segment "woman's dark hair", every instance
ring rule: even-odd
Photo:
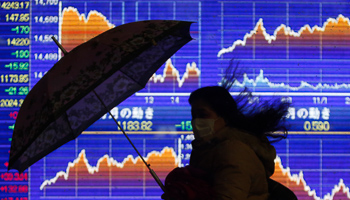
[[[269,142],[275,142],[287,137],[288,132],[285,124],[285,120],[290,104],[286,102],[282,102],[278,99],[271,101],[266,101],[262,103],[253,103],[249,102],[253,97],[251,92],[246,88],[237,95],[234,99],[229,91],[234,84],[238,75],[237,71],[238,63],[235,68],[230,67],[226,70],[226,74],[221,82],[221,86],[209,86],[198,89],[191,93],[189,100],[190,105],[195,101],[200,99],[205,101],[220,117],[224,118],[225,122],[229,126],[244,130],[260,138],[263,135],[269,136],[275,138],[275,139]],[[283,132],[281,134],[273,134],[277,131]]]

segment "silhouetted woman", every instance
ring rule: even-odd
[[[284,118],[288,111],[289,104],[278,101],[267,102],[260,104],[250,104],[248,100],[252,94],[244,90],[235,100],[228,91],[234,83],[235,79],[234,75],[229,79],[225,79],[221,86],[204,87],[192,92],[189,98],[189,102],[191,106],[192,122],[193,131],[195,139],[192,143],[193,150],[192,151],[189,166],[184,168],[175,170],[168,175],[166,182],[167,187],[175,186],[179,188],[177,192],[188,193],[183,196],[179,195],[173,199],[203,199],[226,200],[230,199],[235,200],[265,200],[269,198],[268,185],[268,179],[274,172],[274,160],[276,156],[276,152],[274,147],[270,143],[267,136],[272,136],[274,141],[285,138],[287,134],[287,130],[283,124]],[[203,183],[196,180],[204,181],[203,185],[196,188],[192,185],[198,185]],[[272,134],[277,131],[281,131],[282,134]]]

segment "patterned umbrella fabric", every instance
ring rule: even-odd
[[[42,79],[34,86],[25,99],[19,111],[12,138],[9,164],[8,169],[17,169],[20,173],[48,154],[69,141],[74,139],[93,123],[99,119],[108,111],[136,92],[145,87],[149,79],[161,65],[185,44],[192,40],[189,31],[192,22],[167,20],[152,20],[148,21],[135,22],[119,26],[105,32],[75,48],[54,65]],[[104,107],[104,103],[108,110]]]

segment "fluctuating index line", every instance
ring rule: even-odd
[[[189,63],[187,63],[186,67],[186,71],[182,77],[181,79],[180,76],[179,72],[174,66],[171,61],[171,59],[168,59],[166,62],[165,67],[163,73],[163,75],[159,75],[155,74],[150,78],[149,82],[158,83],[164,83],[167,78],[173,79],[175,78],[178,84],[177,86],[178,88],[182,87],[185,81],[189,79],[196,79],[198,80],[199,75],[200,77],[200,72],[195,62]],[[175,87],[175,85],[172,86]]]
[[[296,87],[290,86],[289,84],[281,83],[274,83],[270,82],[268,78],[264,77],[263,69],[262,71],[260,68],[260,72],[258,76],[254,79],[249,79],[246,73],[244,74],[243,75],[243,80],[242,82],[236,81],[234,82],[233,86],[238,86],[236,87],[244,88],[248,85],[249,86],[250,85],[254,87],[254,88],[262,86],[267,86],[270,88],[278,88],[285,89],[293,91],[297,91],[303,89],[305,89],[320,90],[321,93],[323,89],[331,89],[335,90],[342,89],[350,89],[350,84],[342,83],[343,84],[334,83],[333,85],[329,84],[325,84],[319,83],[315,86],[310,84],[309,83],[304,81],[300,81],[300,85]],[[322,83],[322,70],[320,70],[320,76],[321,80],[320,80]]]
[[[104,176],[106,180],[104,181],[108,182],[109,177],[105,177],[107,173],[108,175],[110,167],[113,172],[118,172],[123,178],[123,173],[127,173],[131,171],[143,171],[143,167],[145,167],[139,157],[133,157],[132,155],[128,155],[122,162],[118,162],[108,155],[105,155],[98,160],[96,166],[91,166],[86,156],[85,150],[84,148],[73,162],[69,162],[65,171],[56,172],[56,176],[48,180],[46,180],[41,184],[40,189],[41,190],[50,185],[54,187],[58,180],[65,181],[75,181],[77,185],[76,184],[75,188],[79,187],[79,180],[83,180],[90,181],[96,180],[96,177],[103,178]],[[153,151],[147,154],[145,159],[150,162],[154,161],[152,167],[163,171],[168,172],[177,166],[178,166],[178,160],[174,149],[169,147],[164,147],[161,152],[157,151]],[[78,177],[77,171],[85,174],[81,177]],[[74,180],[70,179],[73,175],[69,172],[75,172],[75,176]],[[118,179],[118,177],[113,177],[113,179]],[[108,184],[106,187],[107,188],[111,187]]]
[[[311,197],[316,200],[322,200],[321,195],[317,196],[316,191],[309,186],[305,180],[304,177],[303,171],[300,171],[299,174],[291,174],[291,171],[289,167],[284,168],[281,159],[278,155],[275,160],[275,173],[271,177],[272,179],[277,181],[286,186],[293,191],[299,199],[303,199],[309,197]],[[350,199],[350,195],[349,188],[344,183],[343,179],[339,179],[338,185],[334,185],[334,187],[331,192],[324,195],[323,200],[337,200],[333,198],[337,195],[337,199]]]
[[[252,39],[254,43],[255,39],[254,36],[258,33],[262,35],[269,45],[270,44],[277,40],[277,35],[280,33],[290,38],[289,42],[289,46],[293,45],[292,44],[291,38],[299,38],[303,39],[301,36],[304,34],[308,34],[310,35],[315,34],[320,32],[324,34],[333,34],[334,38],[339,36],[336,34],[341,34],[345,35],[347,33],[350,26],[349,18],[347,18],[340,14],[336,19],[332,18],[328,18],[326,22],[324,22],[322,28],[316,25],[311,28],[308,24],[304,26],[298,31],[296,32],[289,27],[283,24],[276,28],[273,35],[268,34],[263,24],[263,20],[261,17],[256,24],[255,28],[244,36],[243,40],[238,40],[234,41],[232,45],[227,48],[223,48],[218,52],[217,57],[219,57],[226,53],[233,52],[237,46],[246,46],[248,40]],[[318,36],[315,36],[314,40],[319,41]],[[255,46],[253,44],[253,49]]]

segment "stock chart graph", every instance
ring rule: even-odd
[[[112,132],[108,135],[92,136],[85,133],[75,141],[71,142],[64,147],[35,164],[31,169],[32,174],[42,174],[31,179],[30,186],[38,188],[31,198],[66,199],[87,198],[91,197],[123,199],[133,198],[159,199],[160,192],[158,187],[139,158],[137,158],[132,148],[126,145],[126,139],[120,134],[115,135]],[[302,136],[287,139],[275,145],[278,155],[275,161],[275,172],[272,178],[284,184],[294,191],[299,199],[347,199],[349,194],[346,178],[349,171],[350,164],[346,161],[349,157],[349,151],[346,147],[350,144],[350,140],[341,138],[315,137],[306,139]],[[167,173],[176,166],[183,166],[188,164],[193,136],[187,135],[173,135],[161,139],[155,138],[151,135],[131,135],[136,147],[141,147],[143,156],[163,181]],[[332,148],[335,141],[340,148],[336,149]],[[301,149],[300,145],[308,144],[307,148]],[[306,158],[311,162],[305,162]]]
[[[127,153],[132,152],[130,147],[125,147],[125,143],[119,141],[125,139],[122,135],[117,136],[101,137],[93,137],[100,143],[107,143],[109,147],[96,150],[107,153],[100,158],[99,154],[90,150],[90,148],[79,150],[79,154],[70,161],[66,158],[62,158],[61,163],[66,165],[57,166],[57,162],[52,162],[49,157],[44,161],[46,166],[51,165],[58,169],[64,169],[61,171],[48,170],[42,167],[44,163],[39,163],[36,169],[45,170],[46,180],[43,181],[39,176],[37,180],[33,180],[33,184],[40,183],[40,192],[35,198],[53,198],[57,199],[68,198],[74,199],[77,196],[84,198],[95,196],[102,198],[130,198],[135,197],[142,198],[159,199],[159,187],[150,174],[141,159]],[[146,135],[142,140],[135,138],[134,140],[136,145],[146,146],[142,153],[147,162],[151,163],[151,167],[155,170],[160,179],[164,182],[165,177],[167,173],[179,165],[181,161],[178,155],[180,149],[177,138],[169,138],[158,141]],[[88,144],[91,136],[77,140],[78,147]],[[64,197],[56,195],[64,191]],[[170,147],[163,146],[167,144],[173,145]],[[115,147],[122,147],[120,150]],[[52,156],[51,159],[57,159]]]
[[[349,189],[350,185],[350,123],[350,38],[349,3],[345,1],[334,2],[319,0],[305,2],[286,0],[272,1],[147,1],[31,0],[27,1],[1,1],[0,17],[0,81],[1,94],[0,111],[1,115],[0,146],[0,200],[52,199],[160,199],[162,192],[132,148],[113,121],[110,114],[106,114],[86,130],[77,139],[66,144],[36,163],[22,174],[7,169],[12,132],[19,108],[30,90],[63,55],[51,38],[56,37],[68,52],[80,44],[111,28],[130,22],[157,19],[193,21],[190,32],[194,39],[175,54],[152,76],[144,88],[111,110],[112,114],[127,132],[141,153],[163,182],[166,176],[174,167],[188,165],[192,146],[191,115],[188,97],[193,90],[204,86],[219,85],[228,66],[237,66],[240,75],[230,91],[234,97],[246,87],[254,94],[248,103],[257,103],[273,99],[290,102],[288,121],[290,129],[288,138],[272,145],[276,146],[275,173],[272,178],[291,188],[300,199],[321,200],[350,199]]]

